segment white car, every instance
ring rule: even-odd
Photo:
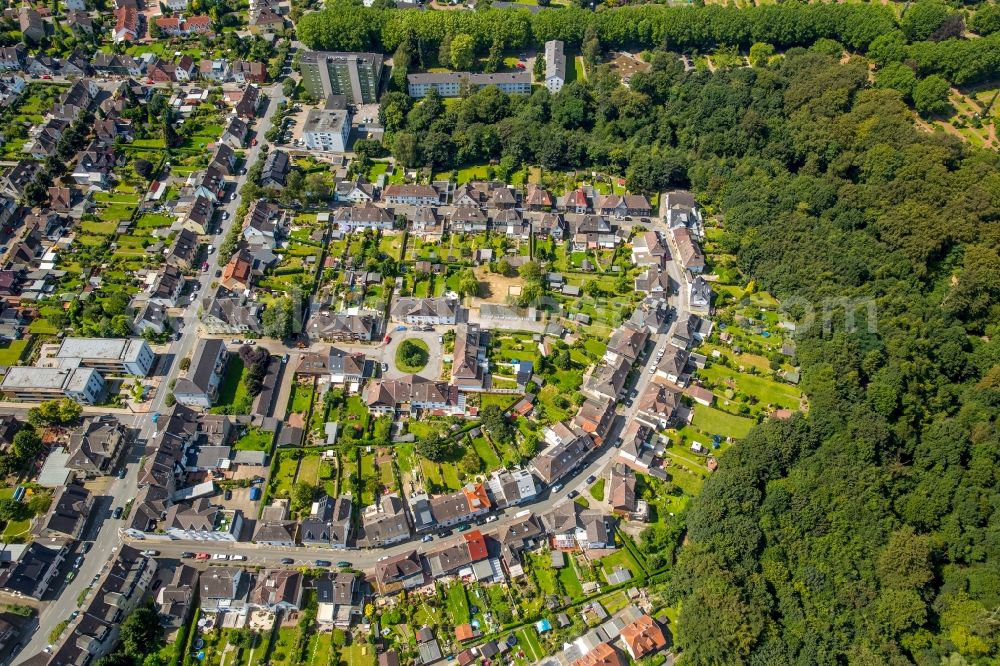
[[[244,555],[233,555],[228,559],[236,561],[244,561],[248,558]]]
[[[225,554],[218,554],[218,553],[212,555],[212,560],[230,560],[229,555]]]

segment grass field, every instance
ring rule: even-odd
[[[558,577],[567,595],[575,599],[582,596],[583,591],[576,568],[574,558],[568,556],[567,561],[567,565],[558,571]]]
[[[8,366],[15,365],[21,358],[28,344],[28,340],[12,340],[0,342],[0,365]]]
[[[448,587],[446,601],[448,614],[450,615],[453,625],[468,623],[471,618],[466,591],[464,585],[461,581],[455,581]]]
[[[319,480],[319,472],[321,460],[319,454],[305,456],[301,459],[298,474],[296,481],[308,483],[312,485],[317,485]]]
[[[225,374],[219,392],[219,397],[216,406],[210,410],[214,413],[248,413],[250,406],[250,398],[246,391],[243,380],[244,363],[236,354],[230,356],[227,362]]]
[[[708,434],[741,439],[747,436],[752,427],[757,424],[754,420],[725,412],[715,408],[702,405],[695,405],[692,426]]]
[[[234,447],[237,450],[249,450],[268,451],[271,447],[274,435],[274,432],[265,431],[252,427],[247,429],[243,436],[236,440]]]
[[[489,470],[493,470],[499,468],[501,464],[501,460],[493,450],[488,441],[483,437],[478,437],[471,440],[471,444],[479,457],[483,462],[485,467]]]
[[[520,629],[515,634],[527,657],[534,661],[540,660],[545,655],[539,642],[537,632],[534,626],[529,625]]]

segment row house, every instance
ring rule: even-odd
[[[412,414],[419,411],[424,411],[441,415],[458,414],[463,411],[464,399],[460,401],[457,389],[444,382],[435,381],[413,374],[393,380],[374,380],[365,387],[363,398],[370,412],[377,415],[390,414]]]
[[[440,297],[431,298],[399,297],[394,303],[390,313],[393,320],[415,325],[452,325],[456,323],[460,307],[458,300]]]
[[[596,397],[588,397],[578,411],[572,422],[574,426],[583,432],[588,434],[593,441],[595,446],[602,446],[613,422],[615,415],[615,400],[611,397],[600,395]]]
[[[529,468],[541,481],[546,486],[555,484],[566,475],[581,465],[585,457],[590,451],[592,443],[591,437],[582,431],[578,432],[563,423],[557,423],[545,429],[544,436],[547,446],[532,459]]]
[[[357,313],[332,313],[326,309],[312,312],[309,318],[306,328],[309,337],[314,340],[321,340],[329,342],[354,341],[370,341],[376,338],[380,327],[379,321],[373,314]]]
[[[378,230],[392,230],[394,222],[394,218],[387,210],[370,202],[359,205],[341,208],[335,211],[332,220],[338,228],[350,232],[367,229]]]
[[[430,206],[440,204],[440,194],[433,186],[414,184],[394,184],[386,187],[382,194],[382,199],[390,205]]]
[[[652,213],[652,207],[646,196],[629,194],[619,195],[612,194],[601,198],[599,202],[595,207],[595,212],[604,215],[621,219],[629,217],[649,217]]]
[[[480,207],[464,206],[456,206],[449,215],[449,230],[456,233],[480,233],[489,230],[489,222],[486,214]]]
[[[431,498],[429,502],[434,524],[438,527],[448,527],[473,521],[478,517],[489,513],[492,507],[485,486],[480,483],[468,483],[462,490],[449,494]]]
[[[210,16],[204,15],[199,15],[187,17],[180,15],[173,16],[162,16],[154,20],[155,24],[164,35],[171,36],[186,36],[196,34],[209,34],[213,32],[212,20]]]
[[[654,381],[649,383],[638,399],[638,409],[637,418],[643,422],[659,430],[667,428],[675,419],[678,409],[681,405],[681,393],[679,389],[673,386]]]

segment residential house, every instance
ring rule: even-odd
[[[313,582],[316,591],[317,609],[316,619],[321,628],[329,628],[334,627],[347,628],[356,620],[361,617],[363,609],[363,597],[361,589],[364,580],[350,573],[328,573]]]
[[[183,270],[190,270],[195,267],[198,257],[200,249],[200,242],[198,236],[190,230],[182,228],[175,237],[174,241],[166,254],[166,262]]]
[[[298,525],[294,520],[258,520],[253,536],[253,541],[258,544],[272,546],[279,546],[294,547],[297,541]]]
[[[375,200],[375,190],[373,186],[365,181],[359,176],[354,181],[344,180],[340,181],[336,184],[334,196],[335,201],[340,202],[347,202],[358,204]]]
[[[244,119],[251,119],[256,117],[258,107],[260,103],[260,88],[254,85],[248,85],[244,90],[234,109],[237,116]]]
[[[202,59],[199,63],[199,77],[213,82],[220,83],[230,80],[231,76],[231,71],[229,61],[218,59],[214,60],[210,59]]]
[[[392,556],[377,562],[375,566],[375,576],[381,592],[385,594],[393,593],[401,589],[410,590],[424,585],[426,578],[420,555],[415,551],[411,551]]]
[[[565,196],[563,204],[563,208],[568,212],[580,214],[586,214],[590,209],[590,202],[587,192],[582,188],[577,188]]]
[[[662,297],[671,294],[674,290],[672,282],[667,272],[663,271],[656,267],[651,267],[636,275],[634,282],[634,288],[636,292]]]
[[[26,60],[28,56],[28,50],[26,46],[20,42],[12,46],[0,47],[0,70],[5,71],[23,71]]]
[[[233,63],[232,72],[232,78],[239,84],[248,83],[262,84],[267,82],[267,68],[265,64],[261,62],[240,60]]]
[[[366,508],[361,517],[361,533],[358,539],[358,546],[377,547],[385,547],[408,539],[411,535],[410,526],[406,516],[404,502],[395,494],[389,493],[383,495],[376,504]]]
[[[625,517],[629,517],[637,510],[636,476],[634,471],[629,467],[623,464],[614,464],[611,470],[608,487],[608,503],[615,514]]]
[[[453,362],[451,376],[451,383],[463,390],[478,390],[483,389],[488,363],[486,355],[486,335],[480,328],[478,324],[463,324],[456,326],[456,335],[453,356]]]
[[[263,166],[261,177],[261,186],[267,188],[271,188],[279,190],[284,189],[291,164],[287,153],[280,150],[273,150],[268,153]]]
[[[674,346],[673,344],[667,346],[663,357],[657,364],[655,372],[655,376],[674,384],[681,385],[685,384],[686,368],[689,357],[689,353],[686,349]]]
[[[552,511],[543,518],[553,536],[555,546],[562,549],[571,549],[580,548],[585,550],[600,549],[616,549],[614,534],[614,520],[598,511],[586,509],[576,502],[568,502],[556,506]]]
[[[559,40],[550,40],[545,43],[544,57],[545,65],[544,83],[549,92],[554,94],[560,91],[565,83],[566,77],[566,59],[563,42]]]
[[[137,335],[143,335],[147,329],[157,335],[161,335],[167,330],[168,318],[166,307],[159,303],[147,300],[142,302],[137,309],[132,324],[132,328]]]
[[[112,38],[115,43],[126,42],[135,42],[139,33],[139,26],[140,16],[137,8],[133,6],[124,5],[114,10],[115,24],[112,33]]]
[[[595,396],[609,400],[613,404],[619,397],[626,381],[632,365],[632,361],[625,357],[615,355],[611,361],[603,361],[594,367],[584,387],[587,392]]]
[[[252,575],[248,570],[238,567],[227,567],[210,567],[202,573],[199,579],[199,593],[200,607],[203,612],[238,611],[246,607],[252,585]]]
[[[607,642],[602,642],[575,660],[568,664],[568,666],[627,666],[628,661],[622,658],[619,652]]]
[[[440,325],[455,324],[460,307],[458,301],[446,298],[428,298],[400,297],[394,302],[391,312],[391,319],[415,325]]]
[[[84,477],[94,477],[111,474],[131,443],[130,430],[113,415],[103,415],[85,418],[80,427],[70,434],[69,445],[70,456],[65,465]]]
[[[699,274],[705,269],[705,260],[701,249],[697,242],[693,239],[690,231],[685,227],[677,227],[672,230],[673,239],[679,254],[680,261],[685,270],[689,271],[693,274]]]
[[[20,32],[27,41],[37,45],[43,41],[46,35],[45,24],[40,13],[32,7],[25,5],[18,7],[18,16]]]
[[[219,167],[211,164],[200,175],[200,177],[193,173],[194,183],[193,195],[204,197],[210,200],[214,204],[218,204],[223,197],[226,185],[225,180],[225,172]]]
[[[531,462],[529,467],[545,486],[557,483],[561,478],[580,465],[590,450],[592,441],[586,433],[577,433],[561,422],[547,428],[545,434],[546,448],[539,452]]]
[[[207,409],[215,404],[226,366],[228,355],[224,341],[219,339],[200,339],[197,344],[186,376],[177,380],[174,389],[174,395],[177,402],[183,405]]]
[[[653,456],[649,446],[654,433],[653,429],[636,419],[628,422],[620,436],[621,440],[617,459],[643,473],[648,470],[653,461]]]
[[[643,615],[642,617],[621,629],[621,640],[630,657],[634,660],[638,660],[667,647],[667,640],[662,628],[650,615]]]
[[[588,397],[574,418],[572,423],[584,432],[589,434],[593,439],[595,446],[600,446],[604,441],[615,417],[615,402],[613,398],[607,397]]]
[[[56,489],[48,510],[43,516],[36,520],[32,528],[32,532],[37,538],[46,539],[66,539],[74,541],[80,539],[88,519],[90,510],[93,504],[93,498],[88,490],[81,485],[72,483]]]
[[[230,291],[237,291],[242,292],[251,288],[253,281],[253,260],[247,249],[242,249],[235,253],[232,257],[223,270],[219,284],[226,289]]]
[[[488,513],[492,507],[484,485],[479,483],[468,483],[462,490],[452,493],[435,497],[430,500],[430,509],[436,524],[440,527],[448,527],[472,521],[478,516]]]
[[[234,149],[240,149],[244,147],[248,129],[247,123],[243,120],[236,116],[231,116],[228,121],[226,128],[220,140],[222,142]]]
[[[702,341],[710,335],[713,327],[713,322],[707,319],[703,319],[697,315],[690,313],[684,313],[677,320],[670,342],[674,345],[681,348],[686,349]]]
[[[80,185],[105,189],[110,186],[114,176],[114,169],[124,163],[124,156],[119,156],[113,148],[101,148],[95,142],[86,150],[77,154],[75,169],[72,174],[74,181]]]
[[[697,275],[690,281],[689,292],[689,302],[690,310],[698,314],[708,314],[710,310],[712,294],[711,285],[701,275]]]
[[[372,413],[380,415],[387,414],[392,415],[398,413],[411,414],[421,411],[427,411],[433,414],[454,414],[460,411],[457,388],[450,386],[445,382],[439,382],[416,375],[407,375],[395,380],[374,380],[365,387],[363,398],[368,408]]]
[[[382,197],[389,205],[433,206],[440,204],[440,194],[433,186],[414,184],[392,184],[385,188]]]
[[[155,275],[149,290],[149,301],[157,303],[166,307],[177,307],[179,297],[185,282],[184,277],[179,268],[173,265],[167,264],[162,267]]]
[[[614,331],[608,343],[604,360],[609,363],[619,359],[624,359],[630,364],[634,363],[642,353],[649,338],[649,331],[644,328],[637,328],[625,323]]]
[[[260,303],[251,300],[241,291],[230,291],[221,285],[214,295],[203,299],[199,319],[205,332],[210,335],[218,335],[252,333],[261,333],[261,314],[263,307]]]
[[[370,202],[366,202],[360,205],[340,208],[335,211],[332,219],[339,229],[349,232],[367,229],[392,230],[395,218],[385,209]]]
[[[326,495],[312,504],[310,516],[301,521],[299,532],[301,542],[307,546],[319,546],[343,549],[347,547],[351,526],[351,517],[353,504],[350,496],[342,496],[335,499]]]
[[[228,176],[233,176],[236,172],[236,166],[238,159],[234,149],[224,143],[219,142],[215,147],[215,151],[210,164],[218,167]]]
[[[463,534],[460,541],[431,552],[427,553],[426,557],[432,577],[437,578],[456,573],[479,562],[485,562],[489,556],[489,551],[485,538],[479,530],[473,530]]]
[[[452,232],[465,233],[479,233],[487,231],[489,227],[489,221],[487,216],[483,210],[477,207],[463,206],[456,206],[449,216],[449,228]]]
[[[639,398],[637,418],[657,429],[664,429],[674,420],[677,408],[681,405],[680,391],[673,387],[653,381],[649,383]]]
[[[16,562],[0,570],[0,590],[12,597],[40,601],[59,571],[61,564],[65,561],[70,542],[57,540],[44,544],[40,541],[32,541],[24,548]]]
[[[378,335],[379,323],[371,314],[351,314],[333,313],[323,310],[319,310],[310,315],[306,329],[311,339],[335,342],[356,340],[360,341],[370,341]]]
[[[537,496],[537,489],[534,478],[528,470],[520,469],[495,471],[488,480],[488,486],[496,506],[501,509],[531,501]]]
[[[174,211],[183,227],[190,230],[199,235],[206,235],[214,214],[214,203],[216,199],[200,195],[181,197],[175,204]]]
[[[133,123],[130,119],[120,119],[104,118],[106,119],[96,119],[94,129],[98,145],[106,147],[112,146],[116,140],[120,140],[126,143],[130,143],[134,140],[135,134]]]
[[[256,580],[249,597],[249,604],[254,607],[274,611],[296,611],[300,609],[303,595],[303,578],[301,572],[287,569],[267,569],[257,574]]]
[[[191,613],[193,598],[192,589],[197,589],[200,573],[198,569],[184,564],[179,564],[174,570],[172,578],[157,591],[156,598],[157,612],[159,616],[161,625],[170,632],[176,632],[187,623]]]
[[[632,242],[632,263],[641,267],[663,268],[670,255],[656,231],[647,231],[637,235]]]
[[[619,195],[612,194],[601,198],[595,209],[598,214],[621,219],[628,217],[649,217],[652,213],[652,207],[646,196],[629,194]]]
[[[263,198],[252,203],[250,208],[243,222],[243,237],[248,245],[266,247],[272,250],[277,249],[277,237],[280,231],[280,223],[283,214],[281,209],[275,204],[271,203]]]
[[[233,542],[239,540],[243,527],[242,511],[236,510],[227,510],[213,504],[207,497],[200,497],[188,502],[182,502],[169,506],[166,510],[160,528],[173,539],[192,541]]]

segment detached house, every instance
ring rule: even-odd
[[[112,34],[113,41],[116,43],[125,42],[133,42],[137,40],[139,29],[139,14],[138,9],[134,6],[124,5],[119,7],[114,11],[115,23]]]

